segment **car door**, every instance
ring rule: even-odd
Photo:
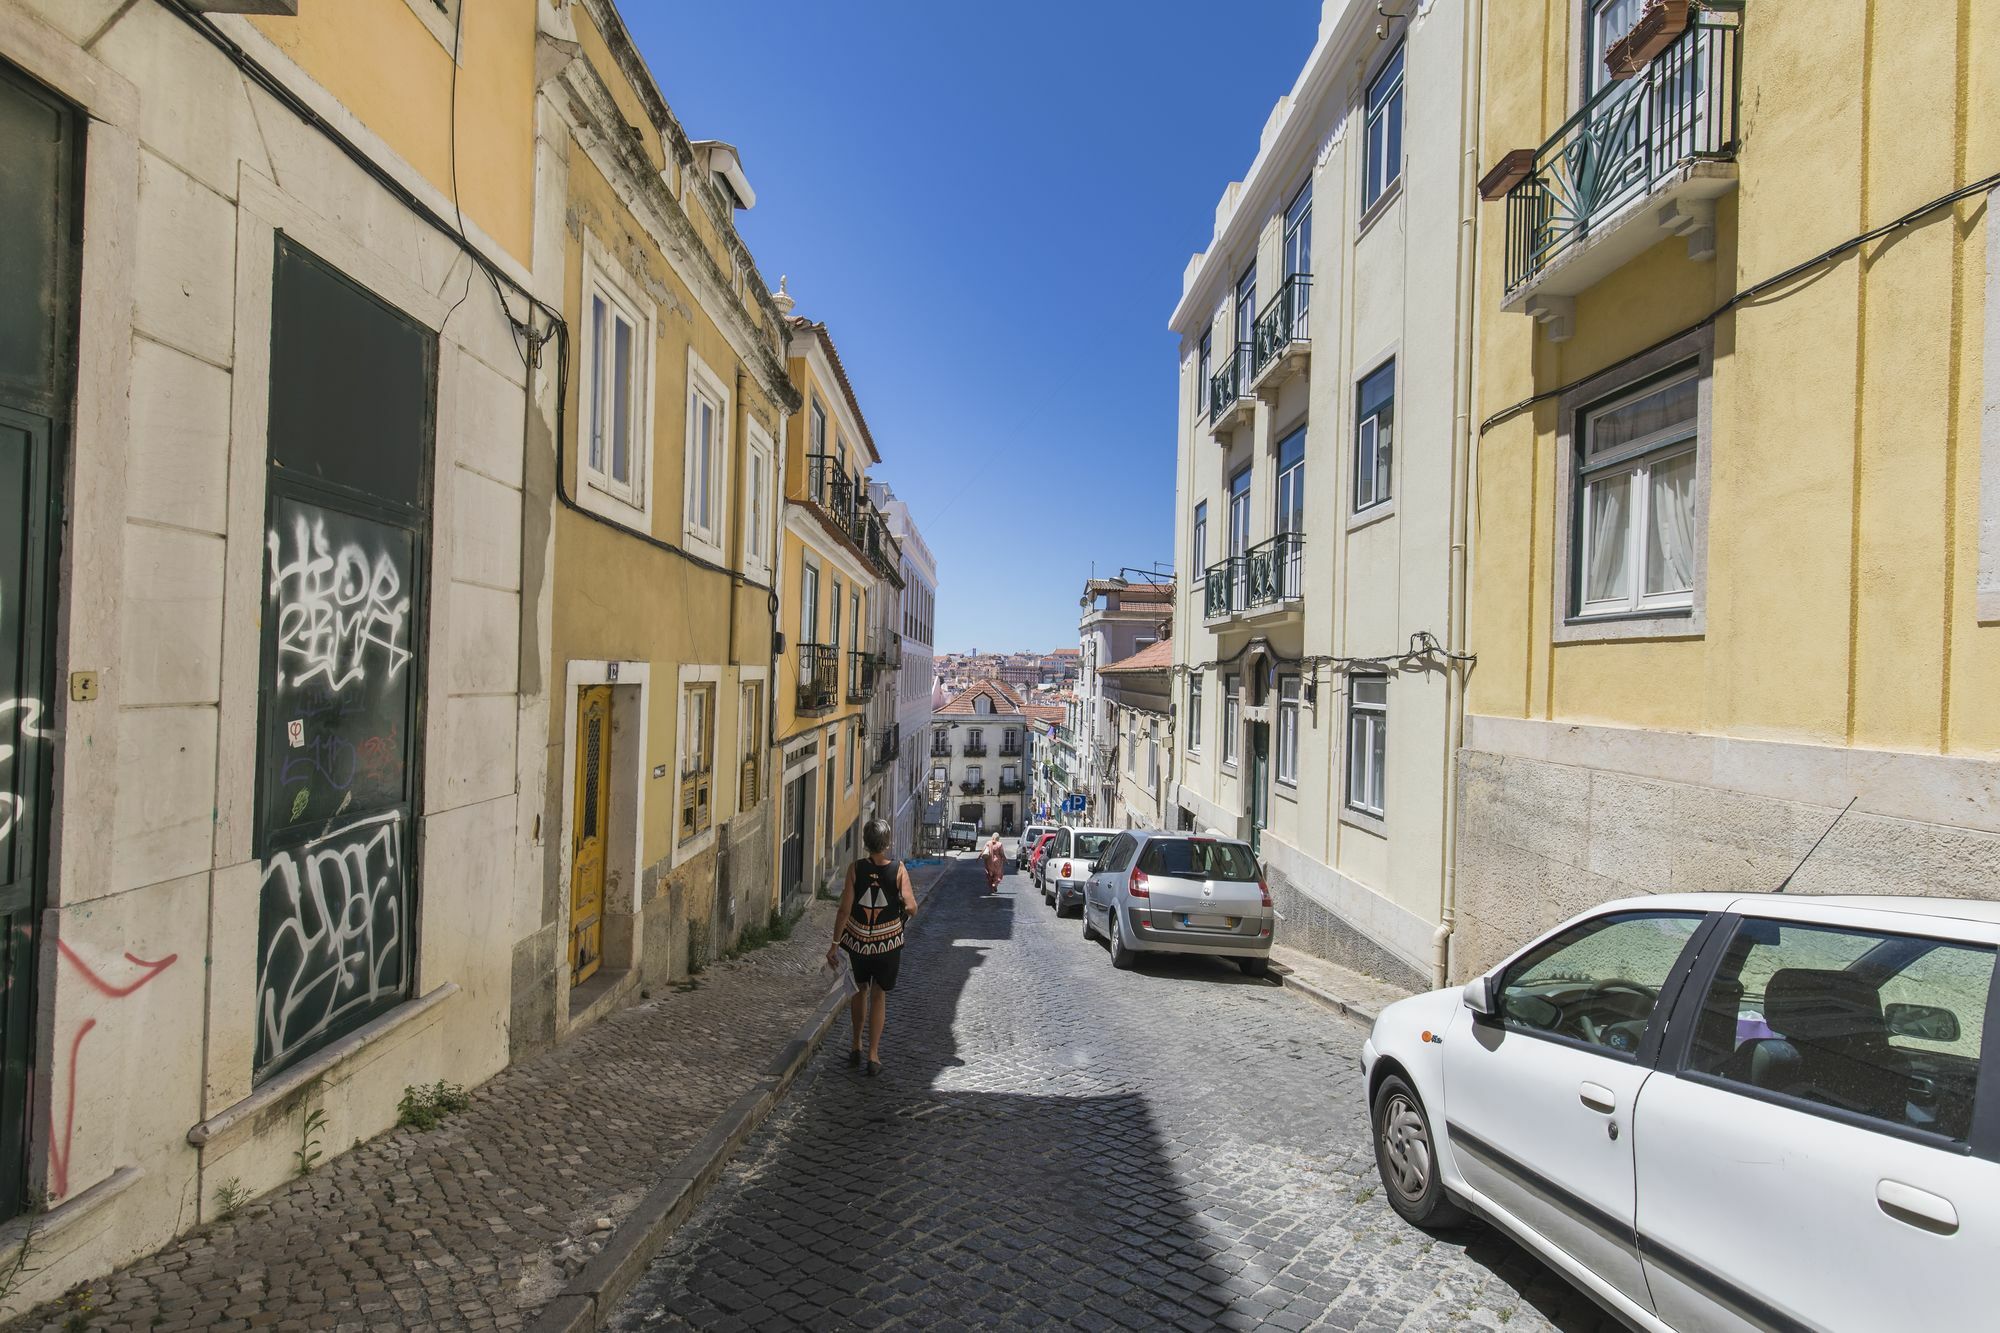
[[[1119,883],[1136,850],[1137,842],[1132,834],[1122,833],[1112,840],[1102,853],[1084,885],[1084,911],[1087,917],[1099,913],[1105,914],[1108,929],[1108,914],[1117,907]]]
[[[1659,1038],[1648,1041],[1661,993],[1680,974],[1691,941],[1707,917],[1699,912],[1621,911],[1579,921],[1511,962],[1493,981],[1493,1015],[1456,1024],[1443,1045],[1444,1097],[1450,1151],[1466,1182],[1523,1227],[1572,1257],[1642,1308],[1651,1308],[1634,1236],[1635,1187],[1630,1117]]]
[[[1995,1057],[1991,1004],[1998,931],[1954,922],[1955,935],[1906,933],[1945,925],[1903,915],[1799,903],[1808,920],[1775,920],[1762,905],[1719,931],[1675,1017],[1676,1042],[1640,1095],[1635,1126],[1639,1245],[1659,1315],[1682,1333],[1750,1329],[1803,1330],[1967,1329],[1994,1325],[1992,1256],[2000,1250],[2000,1127],[1980,1091],[1981,1072]]]

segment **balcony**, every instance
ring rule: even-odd
[[[953,753],[949,739],[947,735],[941,733],[933,736],[930,754],[932,758],[949,759]]]
[[[962,751],[963,756],[972,758],[985,757],[988,753],[988,748],[984,739],[974,740],[968,739]]]
[[[999,749],[1000,757],[1020,757],[1023,753],[1023,742],[1017,735],[1003,741]]]
[[[1250,386],[1254,344],[1248,342],[1238,343],[1233,355],[1213,374],[1209,387],[1209,403],[1212,432],[1220,434],[1250,422],[1255,400]]]
[[[983,795],[987,789],[984,781],[979,779],[960,781],[959,788],[962,794],[968,796]]]
[[[807,454],[808,497],[837,530],[858,544],[861,540],[862,512],[867,503],[865,491],[859,491],[853,479],[833,456],[822,454]]]
[[[999,780],[998,790],[1001,795],[1009,795],[1018,794],[1023,791],[1023,782],[1021,778],[1004,776]]]
[[[1285,279],[1279,291],[1258,317],[1254,330],[1251,388],[1264,402],[1274,401],[1283,385],[1306,368],[1310,355],[1308,324],[1311,278],[1307,273],[1293,273]]]
[[[1539,150],[1511,152],[1481,184],[1486,199],[1505,197],[1506,310],[1529,314],[1546,327],[1551,341],[1563,341],[1573,333],[1574,298],[1670,235],[1685,237],[1691,260],[1713,258],[1715,199],[1736,188],[1741,50],[1740,6],[1718,2],[1692,13],[1686,28],[1635,74],[1609,84],[1591,97]]]
[[[876,738],[871,766],[871,774],[880,773],[895,763],[900,754],[901,744],[900,725],[893,725],[881,730]]]
[[[846,700],[852,704],[866,703],[873,697],[876,686],[876,665],[872,654],[862,650],[851,650],[849,654],[849,668]]]
[[[802,714],[821,714],[831,711],[838,703],[838,650],[831,645],[801,644],[796,711]]]
[[[1245,556],[1230,556],[1206,569],[1204,573],[1204,616],[1207,621],[1225,620],[1243,601],[1239,586],[1244,580]]]
[[[1245,575],[1242,581],[1243,604],[1236,609],[1254,615],[1274,609],[1285,609],[1299,602],[1302,596],[1303,534],[1298,532],[1283,532],[1251,549],[1245,557]]]

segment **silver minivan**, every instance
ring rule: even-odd
[[[1116,836],[1086,881],[1082,928],[1087,937],[1103,936],[1109,941],[1112,964],[1122,970],[1133,966],[1141,952],[1194,953],[1232,957],[1247,976],[1263,976],[1267,970],[1274,923],[1273,904],[1261,870],[1248,845],[1236,840],[1195,834],[1132,830]]]
[[[1118,834],[1117,829],[1065,828],[1056,830],[1056,838],[1044,858],[1042,884],[1044,899],[1053,905],[1058,916],[1066,916],[1072,907],[1082,903],[1091,864],[1100,858]]]

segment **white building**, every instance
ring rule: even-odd
[[[1430,980],[1445,885],[1450,766],[1463,679],[1437,646],[1451,644],[1461,596],[1465,459],[1453,446],[1470,376],[1461,341],[1471,290],[1467,116],[1462,102],[1476,42],[1461,5],[1404,5],[1405,17],[1387,16],[1366,0],[1325,0],[1318,39],[1292,90],[1270,112],[1248,173],[1221,193],[1210,247],[1190,260],[1171,326],[1181,339],[1175,564],[1185,572],[1176,646],[1179,820],[1256,842],[1285,921],[1281,942],[1412,984]]]
[[[904,585],[897,603],[890,609],[896,620],[885,629],[885,641],[899,657],[900,669],[894,676],[893,721],[897,757],[886,792],[887,814],[895,829],[894,847],[899,855],[911,855],[918,846],[926,798],[925,783],[928,761],[925,733],[935,705],[934,631],[938,578],[935,558],[911,515],[909,508],[884,482],[871,483],[871,496],[901,548]]]
[[[947,822],[973,822],[982,835],[996,832],[1006,836],[1017,833],[1026,821],[1027,728],[1029,721],[1018,696],[1007,686],[996,681],[981,681],[943,703],[931,716],[931,740],[926,752],[930,780],[944,785]]]
[[[1076,777],[1088,799],[1087,820],[1099,824],[1108,819],[1116,800],[1118,777],[1114,766],[1115,734],[1112,715],[1099,674],[1100,670],[1168,637],[1173,612],[1174,586],[1171,582],[1128,582],[1122,578],[1092,579],[1086,584],[1079,623],[1079,679],[1076,691],[1078,722],[1075,734],[1079,770]]]

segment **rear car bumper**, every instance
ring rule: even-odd
[[[1244,918],[1242,928],[1234,932],[1199,930],[1173,925],[1157,926],[1151,923],[1156,913],[1150,909],[1142,913],[1128,905],[1120,909],[1126,929],[1124,935],[1127,946],[1135,951],[1189,953],[1242,957],[1268,957],[1272,942],[1272,918],[1268,916]],[[1158,917],[1172,920],[1174,914],[1159,910]]]
[[[1065,909],[1082,901],[1084,889],[1084,881],[1064,881],[1058,878],[1051,877],[1046,879],[1046,887],[1058,909]]]

